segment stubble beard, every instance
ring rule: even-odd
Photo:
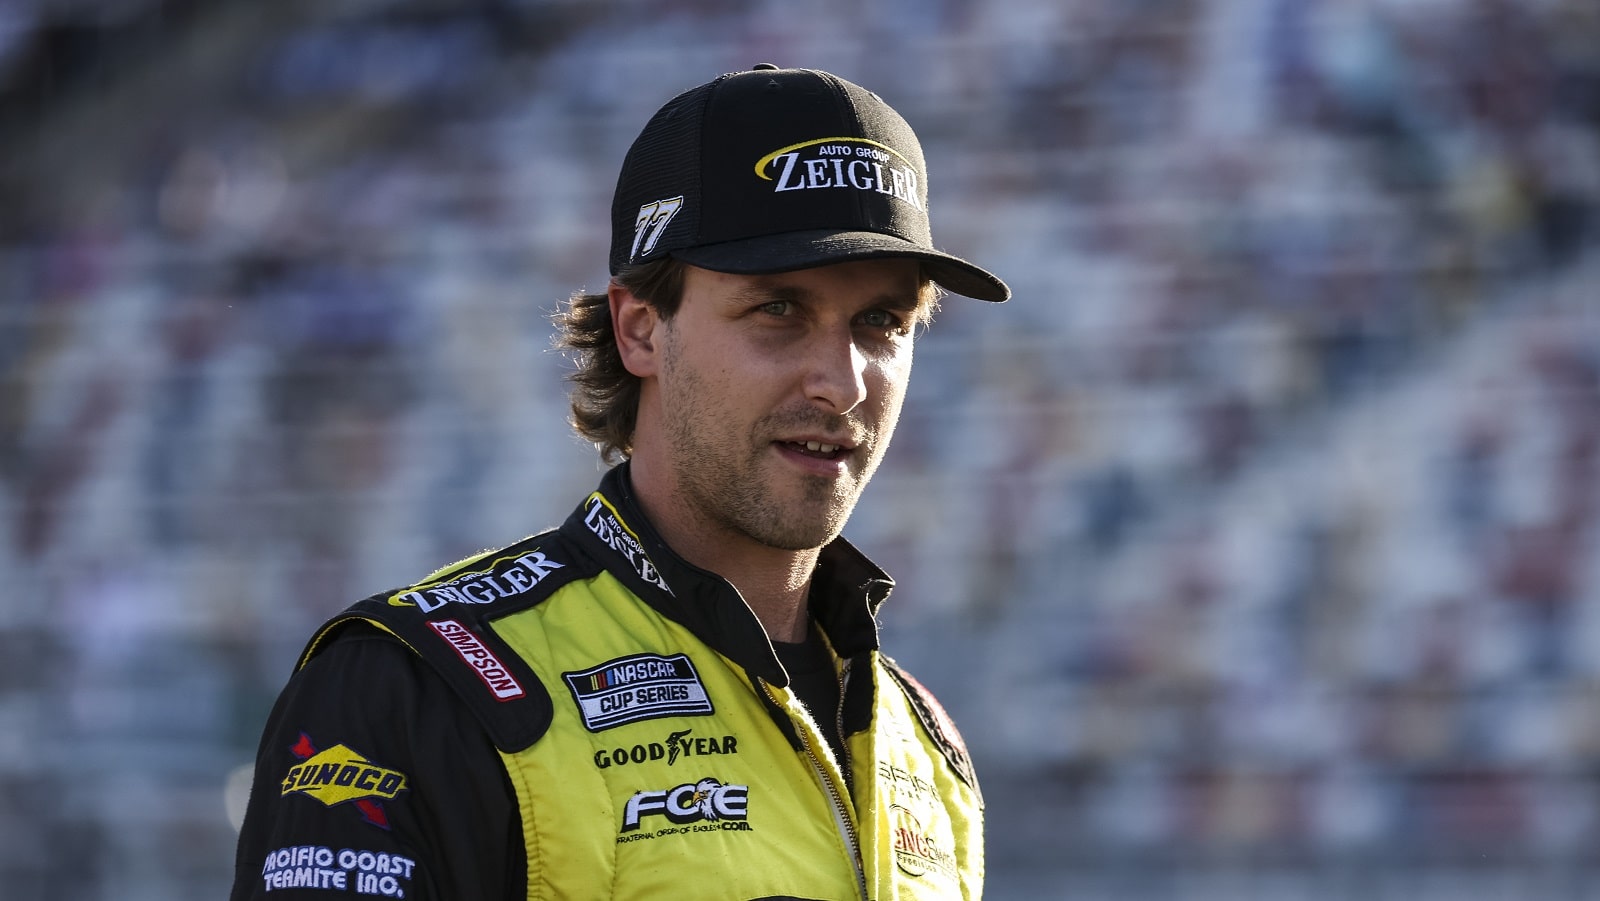
[[[770,436],[813,430],[863,432],[849,427],[847,418],[805,410],[784,410],[761,418],[733,447],[716,441],[707,425],[715,422],[720,412],[707,407],[696,375],[680,371],[674,398],[666,398],[667,428],[675,461],[677,486],[686,504],[713,527],[779,550],[796,551],[818,549],[839,535],[877,466],[883,449],[869,429],[854,453],[867,455],[864,464],[839,479],[772,472],[775,466]],[[778,480],[799,486],[798,497],[784,491]]]

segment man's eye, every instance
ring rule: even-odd
[[[761,312],[777,316],[783,316],[788,314],[790,310],[790,302],[783,300],[777,300],[761,304],[758,308]]]
[[[903,323],[900,317],[886,310],[872,310],[862,314],[863,324],[875,329],[896,330],[900,329]]]

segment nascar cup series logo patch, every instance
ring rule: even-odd
[[[562,674],[577,704],[585,726],[590,732],[597,732],[624,724],[668,716],[701,715],[713,713],[712,703],[688,655],[639,654],[615,659],[585,670]]]
[[[382,767],[341,743],[318,751],[307,733],[302,732],[290,752],[302,762],[290,767],[283,780],[281,794],[285,796],[298,793],[331,807],[348,803],[353,805],[367,822],[385,829],[391,828],[381,801],[392,800],[407,787],[407,777],[399,771]]]

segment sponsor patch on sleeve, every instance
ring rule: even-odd
[[[428,621],[428,626],[451,646],[466,664],[471,667],[493,696],[501,702],[524,697],[526,693],[506,666],[467,626],[454,619]]]
[[[291,766],[283,779],[281,793],[284,797],[298,793],[330,807],[351,803],[365,821],[386,830],[391,829],[383,801],[392,800],[409,787],[407,777],[401,772],[381,766],[341,743],[318,751],[308,733],[302,732],[290,752],[299,762]]]
[[[670,655],[640,654],[615,659],[582,671],[563,673],[587,729],[596,732],[622,725],[661,717],[712,714],[713,706],[696,670],[686,654]]]
[[[293,888],[306,888],[380,897],[405,898],[409,892],[416,864],[412,858],[386,852],[313,845],[282,847],[267,855],[261,874],[266,891]]]

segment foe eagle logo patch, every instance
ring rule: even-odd
[[[708,823],[716,825],[702,826],[691,831],[753,831],[747,820],[749,786],[736,784],[725,784],[714,778],[707,777],[692,783],[681,784],[669,790],[639,791],[625,803],[621,833],[629,833],[641,829],[647,817],[662,816],[677,827],[662,830],[661,834],[690,831],[688,824]]]

